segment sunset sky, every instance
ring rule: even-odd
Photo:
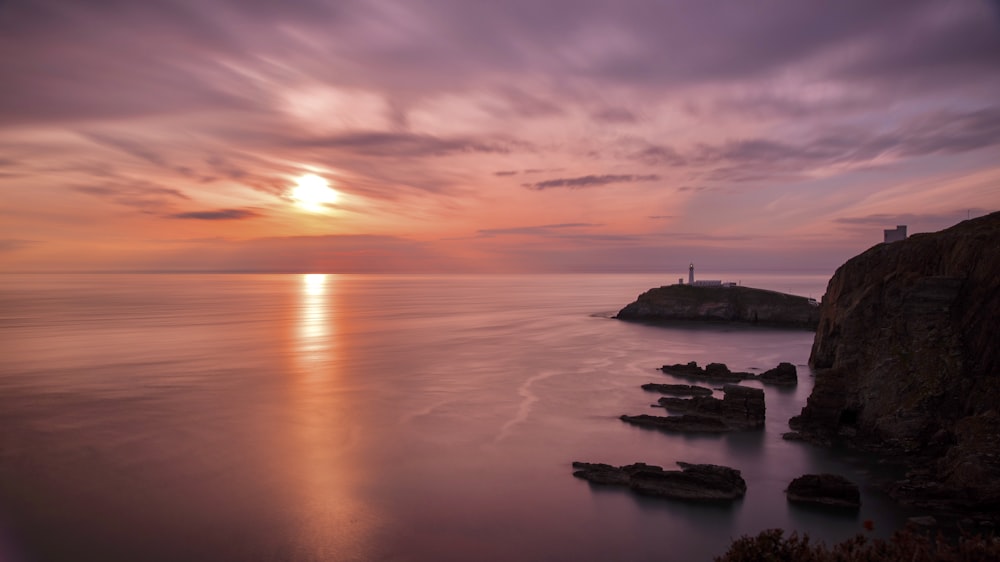
[[[611,272],[658,271],[683,273],[691,260],[704,270],[801,269],[827,271],[881,240],[883,229],[906,223],[912,232],[933,231],[1000,208],[1000,2],[983,0],[827,1],[777,0],[330,0],[0,0],[0,271],[22,271]],[[323,203],[307,205],[291,191],[307,173],[324,178],[336,193]]]

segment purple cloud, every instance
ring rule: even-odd
[[[188,219],[212,221],[225,220],[240,220],[252,218],[256,218],[262,216],[259,212],[249,209],[220,209],[209,211],[198,211],[178,213],[168,215],[169,218],[182,219]]]
[[[524,184],[524,187],[538,191],[555,188],[560,188],[577,189],[614,184],[638,182],[647,182],[661,180],[660,176],[654,174],[642,175],[592,175],[570,178],[560,178],[538,182],[531,184]]]

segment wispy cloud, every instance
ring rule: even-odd
[[[692,164],[708,169],[707,177],[716,181],[760,181],[769,179],[805,177],[808,173],[830,167],[851,169],[872,166],[880,163],[939,154],[958,154],[1000,145],[1000,106],[964,112],[936,112],[918,116],[885,133],[856,127],[839,129],[796,143],[765,138],[752,138],[728,141],[720,144],[702,144],[693,151],[688,159]]]
[[[386,132],[354,132],[319,138],[314,138],[291,141],[295,145],[316,147],[337,148],[369,156],[416,157],[442,156],[457,153],[493,153],[506,154],[517,148],[528,148],[525,142],[488,138],[442,138],[425,134]]]
[[[524,187],[538,191],[555,188],[579,189],[614,184],[657,181],[661,179],[659,175],[654,174],[640,175],[627,174],[629,175],[591,175],[569,178],[560,178],[542,181],[531,184],[523,184]]]
[[[191,198],[178,189],[165,187],[147,181],[137,180],[132,181],[124,180],[113,180],[102,184],[73,186],[71,189],[120,205],[137,209],[143,212],[148,213],[168,209],[178,200],[187,201]]]
[[[482,237],[489,237],[505,235],[549,236],[561,231],[569,229],[576,229],[602,226],[600,224],[588,223],[563,223],[561,224],[555,224],[506,228],[482,229],[476,232]]]
[[[937,226],[954,224],[967,218],[982,216],[991,212],[991,210],[976,207],[968,209],[961,209],[946,213],[933,213],[919,214],[913,213],[891,214],[874,214],[862,216],[842,217],[834,219],[836,223],[854,226],[858,225],[889,228],[898,225],[912,225],[916,224]]]
[[[229,220],[240,220],[252,218],[256,218],[262,216],[259,212],[251,209],[219,209],[210,211],[197,211],[177,213],[168,215],[169,218],[182,219],[189,219],[210,221]]]
[[[22,239],[0,239],[0,252],[11,252],[32,247],[40,243],[39,241]]]

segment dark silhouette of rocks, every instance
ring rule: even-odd
[[[693,361],[686,364],[663,365],[660,370],[667,374],[680,377],[704,380],[715,382],[739,382],[745,380],[758,380],[765,384],[788,386],[793,386],[797,384],[797,370],[795,366],[789,363],[783,362],[776,367],[766,371],[759,376],[749,372],[741,372],[731,371],[724,363],[709,363],[703,368],[699,367],[697,363]]]
[[[785,492],[789,502],[804,503],[841,508],[859,508],[861,504],[860,493],[857,485],[841,476],[832,474],[807,474],[792,480]]]
[[[784,386],[794,386],[798,384],[797,369],[792,363],[782,362],[776,367],[760,374],[757,379],[766,384],[770,384]]]
[[[709,396],[696,396],[689,398],[664,397],[659,400],[659,404],[670,410],[681,412],[679,416],[621,415],[622,420],[632,424],[670,431],[687,432],[708,432],[712,433],[755,429],[763,427],[765,420],[765,409],[764,392],[760,389],[734,385],[725,385],[723,389],[724,397],[720,399]]]
[[[744,372],[732,372],[725,364],[719,363],[709,363],[703,368],[699,367],[697,363],[693,361],[686,364],[665,365],[660,368],[663,372],[672,375],[718,382],[738,382],[747,379],[755,378],[752,373]]]
[[[724,287],[681,285],[670,285],[651,289],[638,296],[636,300],[619,311],[615,318],[625,320],[651,322],[676,321],[720,321],[748,323],[807,329],[815,329],[819,318],[818,308],[813,300],[804,297],[767,290],[738,286]]]
[[[643,390],[658,392],[662,394],[666,394],[682,396],[711,395],[713,391],[710,388],[692,385],[674,384],[668,384],[649,383],[641,385]]]
[[[731,501],[743,497],[746,491],[746,484],[739,470],[713,464],[692,464],[681,462],[677,463],[681,470],[668,471],[658,466],[639,463],[617,467],[601,463],[573,462],[574,476],[599,485],[625,486],[642,495],[692,501]]]
[[[907,478],[890,487],[890,492],[907,503],[931,507],[946,507],[963,512],[998,513],[1000,504],[1000,344],[997,336],[1000,316],[1000,213],[993,213],[936,233],[918,234],[899,242],[878,245],[842,264],[829,282],[809,362],[816,372],[815,387],[800,415],[789,422],[800,438],[839,444],[885,453],[908,462],[912,469]]]
[[[656,416],[645,414],[632,416],[623,414],[620,419],[630,424],[667,431],[697,433],[721,433],[733,431],[733,428],[724,421],[716,417],[686,414],[677,416]]]

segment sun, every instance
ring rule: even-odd
[[[302,207],[310,211],[317,212],[323,210],[325,205],[336,202],[339,194],[330,187],[326,179],[314,174],[307,174],[298,178],[291,194],[292,198]]]

